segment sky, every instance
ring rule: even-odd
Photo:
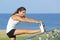
[[[22,6],[26,8],[28,10],[25,12],[30,13],[60,13],[60,0],[0,0],[0,13],[12,13],[16,11],[16,9]]]

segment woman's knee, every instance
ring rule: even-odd
[[[16,40],[16,38],[8,38],[11,40]]]

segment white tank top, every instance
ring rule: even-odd
[[[10,18],[7,25],[6,33],[7,33],[13,29],[14,29],[15,25],[20,22],[16,20],[13,20],[10,16]]]

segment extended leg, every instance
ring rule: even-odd
[[[36,33],[41,32],[40,28],[39,30],[15,30],[14,35],[26,34],[32,34]]]

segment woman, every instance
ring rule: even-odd
[[[42,22],[43,21],[39,21],[27,18],[26,16],[25,18],[26,9],[23,7],[21,7],[17,9],[16,12],[13,13],[10,18],[8,22],[6,32],[10,40],[16,40],[16,35],[27,34],[31,34],[41,32],[43,32],[43,29],[39,30],[41,29],[35,30],[27,30],[23,29],[25,30],[18,29],[14,29],[15,25],[19,23],[20,22],[25,22],[32,23],[36,23],[41,24]]]

